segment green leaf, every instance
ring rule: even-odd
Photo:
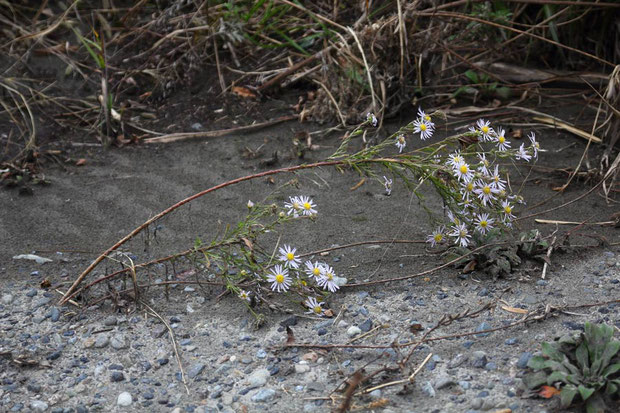
[[[539,387],[547,382],[547,374],[543,371],[538,371],[538,372],[526,375],[523,378],[523,382],[525,386],[529,389],[534,389]]]
[[[583,341],[577,348],[575,352],[576,359],[579,366],[579,367],[583,369],[589,367],[588,349],[585,341]]]
[[[601,361],[595,365],[592,366],[594,372],[597,374],[608,366],[611,360],[620,350],[620,341],[611,341],[606,344],[601,357],[596,361]]]
[[[564,360],[565,356],[557,349],[556,344],[557,343],[543,342],[541,346],[543,354],[553,360],[558,361],[556,362],[561,362]]]
[[[607,384],[605,391],[605,395],[610,396],[611,396],[617,393],[618,393],[619,386],[612,382],[614,381],[608,381]]]
[[[596,394],[595,396],[590,399],[586,402],[586,412],[589,413],[604,413],[608,411],[606,408],[604,401],[600,394]]]
[[[511,89],[507,87],[503,86],[496,89],[495,93],[501,98],[504,99],[508,99],[511,97],[512,93]]]
[[[565,372],[558,371],[554,371],[548,376],[547,380],[547,384],[551,386],[554,383],[559,381],[564,383],[568,383],[569,382],[567,378],[568,374]]]
[[[527,366],[535,370],[540,370],[544,368],[544,364],[546,360],[544,357],[540,356],[534,356],[529,359]]]
[[[562,388],[562,389],[560,393],[560,399],[561,407],[568,407],[572,402],[574,398],[577,394],[578,392],[577,388],[573,385],[567,385]]]
[[[477,84],[479,83],[479,79],[477,73],[471,70],[467,70],[464,74],[469,79],[471,83]]]
[[[578,387],[579,392],[583,400],[585,401],[594,393],[595,389],[589,388],[586,387],[580,384]]]
[[[603,378],[607,378],[613,374],[619,371],[620,371],[620,363],[616,363],[609,366],[603,371],[602,376]]]

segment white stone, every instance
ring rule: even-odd
[[[7,305],[11,304],[14,298],[13,295],[9,294],[3,294],[2,297],[2,303],[6,305]]]
[[[48,404],[42,401],[38,400],[32,400],[30,403],[30,408],[34,411],[38,411],[42,412],[48,409]]]
[[[270,376],[270,374],[269,370],[262,368],[264,369],[259,369],[255,371],[249,376],[248,381],[249,385],[252,386],[263,386],[267,381]]]
[[[120,393],[117,399],[117,405],[125,407],[131,405],[133,401],[133,399],[130,393],[128,392],[124,392]]]
[[[306,361],[302,361],[294,365],[295,371],[296,373],[300,373],[299,374],[308,372],[310,370],[310,366],[308,365]]]
[[[344,320],[340,320],[337,325],[337,327],[341,328],[345,328],[349,326],[349,324],[348,322]]]
[[[347,329],[347,335],[351,337],[353,337],[360,334],[361,333],[361,329],[356,326],[352,326]]]

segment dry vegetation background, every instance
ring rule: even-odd
[[[158,123],[161,114],[152,109],[184,97],[183,90],[222,101],[251,101],[256,103],[249,119],[259,118],[261,103],[291,91],[296,97],[292,110],[299,119],[346,126],[358,123],[369,112],[375,112],[381,120],[412,112],[412,105],[444,109],[447,114],[511,118],[559,126],[587,138],[601,139],[608,145],[599,174],[608,164],[620,130],[618,119],[620,37],[618,2],[537,0],[479,1],[332,0],[305,2],[289,0],[226,1],[117,1],[111,0],[66,2],[1,0],[0,7],[0,131],[2,181],[9,185],[37,179],[42,160],[68,161],[62,147],[53,144],[75,136],[97,138],[90,141],[118,145],[132,144],[173,132],[186,132],[183,126]],[[560,109],[551,114],[535,110],[542,104]],[[561,107],[573,106],[571,120],[562,114]],[[205,112],[205,125],[210,125],[214,114]]]

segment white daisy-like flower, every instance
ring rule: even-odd
[[[498,149],[501,151],[505,151],[509,149],[511,145],[509,141],[505,138],[505,131],[502,127],[498,128],[498,132],[496,134],[495,141],[498,145]]]
[[[317,282],[318,285],[324,289],[328,290],[333,293],[337,291],[340,287],[336,284],[334,279],[335,275],[332,267],[326,264],[323,267],[323,272],[321,276]]]
[[[308,298],[304,303],[305,306],[310,310],[305,313],[319,316],[323,316],[324,315],[322,305],[325,303],[321,302],[321,303],[317,302],[316,298],[312,297],[308,297]]]
[[[516,217],[512,214],[513,208],[509,201],[508,200],[504,200],[503,202],[502,200],[502,217],[504,221],[504,222],[508,222],[514,218]]]
[[[460,221],[458,217],[453,214],[451,210],[448,210],[447,213],[448,220],[455,225],[459,225],[460,223]]]
[[[442,226],[440,226],[427,236],[427,240],[426,241],[430,243],[431,247],[435,247],[437,244],[442,242],[444,238],[445,234],[444,236],[445,228]]]
[[[247,204],[247,208],[249,209],[253,208],[255,204],[250,200],[248,200]]]
[[[293,217],[297,218],[302,212],[302,208],[301,203],[299,198],[295,196],[296,197],[289,197],[289,202],[284,204],[284,205],[287,210],[287,215],[293,215]]]
[[[280,254],[278,258],[280,261],[284,262],[284,265],[290,268],[294,268],[295,269],[299,268],[300,260],[295,253],[296,253],[296,248],[293,248],[288,245],[283,245],[285,246],[279,248],[279,252]]]
[[[529,136],[528,134],[528,137],[531,143],[531,147],[533,150],[533,158],[537,160],[538,152],[540,149],[539,141],[538,143],[536,140],[536,138],[534,132],[531,132]]]
[[[369,112],[368,114],[367,112],[367,121],[369,121],[373,127],[376,127],[378,123],[378,121],[375,115],[374,114]]]
[[[272,283],[271,288],[274,291],[282,292],[286,292],[290,286],[291,282],[290,277],[288,273],[288,269],[280,265],[276,265],[271,269],[271,273],[267,275],[267,281]]]
[[[310,197],[306,196],[301,196],[297,199],[299,199],[299,203],[301,208],[301,212],[303,215],[310,216],[315,214],[318,212],[314,209],[316,205]]]
[[[383,176],[384,180],[384,184],[385,190],[387,196],[390,196],[392,191],[392,186],[393,180],[391,179],[389,179],[385,176]]]
[[[239,298],[245,301],[250,301],[250,293],[249,291],[241,290],[240,291],[238,295]]]
[[[502,179],[499,173],[498,165],[495,165],[495,167],[494,171],[490,176],[491,181],[490,185],[494,187],[496,189],[500,191],[505,190],[506,186],[506,181]]]
[[[454,168],[454,172],[458,180],[461,181],[466,182],[470,182],[474,177],[474,176],[473,172],[469,166],[466,162],[462,162]]]
[[[488,141],[492,140],[492,136],[494,132],[490,125],[490,122],[483,119],[479,119],[476,124],[480,133],[482,137],[482,141]]]
[[[478,158],[480,159],[480,163],[477,169],[484,176],[490,176],[490,163],[486,158],[486,154],[482,153],[478,153]]]
[[[426,122],[434,129],[435,125],[432,121],[432,120],[431,116],[427,114],[423,111],[421,107],[419,107],[418,110],[418,115],[419,119]]]
[[[531,160],[531,155],[529,155],[527,151],[524,147],[524,144],[522,143],[514,157],[518,160],[522,159],[528,162]]]
[[[449,235],[455,238],[455,244],[459,244],[462,247],[467,247],[469,244],[471,236],[464,222],[460,224],[454,227],[452,232]]]
[[[476,182],[476,188],[474,191],[478,197],[485,206],[495,200],[497,195],[499,191],[490,185],[490,184],[480,180]]]
[[[459,206],[463,209],[462,210],[463,215],[466,215],[468,209],[472,209],[475,208],[475,204],[473,203],[471,199],[463,199],[462,202],[459,202],[458,205]]]
[[[446,162],[447,165],[453,168],[455,168],[459,165],[465,161],[463,156],[461,155],[460,151],[456,151],[452,154],[448,155],[448,159]]]
[[[396,137],[396,141],[395,143],[399,150],[399,153],[402,153],[402,150],[405,148],[406,144],[406,139],[404,134],[400,134]]]
[[[463,200],[464,201],[469,201],[471,197],[474,193],[475,185],[472,179],[468,182],[466,182],[461,186],[460,193]]]
[[[421,140],[425,140],[431,138],[434,132],[434,126],[432,123],[425,120],[416,119],[413,123],[414,129],[414,133],[420,133]]]
[[[488,213],[481,213],[476,216],[474,221],[475,229],[482,234],[486,234],[489,230],[493,228],[494,219],[490,218]]]
[[[309,260],[305,262],[305,272],[308,277],[313,277],[317,281],[321,276],[323,272],[323,264],[322,264],[317,261],[313,263]]]

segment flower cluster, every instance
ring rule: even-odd
[[[423,140],[427,140],[433,136],[435,129],[435,124],[432,120],[431,116],[427,114],[420,108],[418,108],[418,116],[411,124],[413,128],[413,134],[420,134],[420,138]],[[405,134],[401,133],[396,136],[395,144],[399,150],[399,153],[402,153],[403,149],[405,148],[407,143]]]
[[[454,178],[447,181],[454,191],[453,203],[449,203],[447,214],[449,222],[448,226],[441,225],[428,235],[427,240],[433,247],[448,237],[461,247],[469,246],[477,234],[482,238],[495,227],[511,228],[514,217],[513,210],[515,202],[522,202],[520,197],[510,194],[506,175],[502,175],[498,164],[493,165],[494,161],[487,159],[488,153],[496,157],[514,157],[514,159],[529,161],[537,158],[540,147],[533,132],[528,135],[530,144],[527,148],[523,142],[518,149],[511,149],[511,142],[507,139],[505,130],[500,127],[494,130],[489,121],[481,119],[468,130],[478,138],[478,151],[474,153],[463,153],[458,150],[448,155],[446,160],[439,163],[439,170],[446,172]],[[485,151],[484,144],[494,144]]]
[[[311,198],[307,196],[297,196],[293,197],[289,197],[289,202],[284,204],[287,211],[287,215],[292,216],[296,218],[300,216],[311,216],[317,214],[316,206]]]

